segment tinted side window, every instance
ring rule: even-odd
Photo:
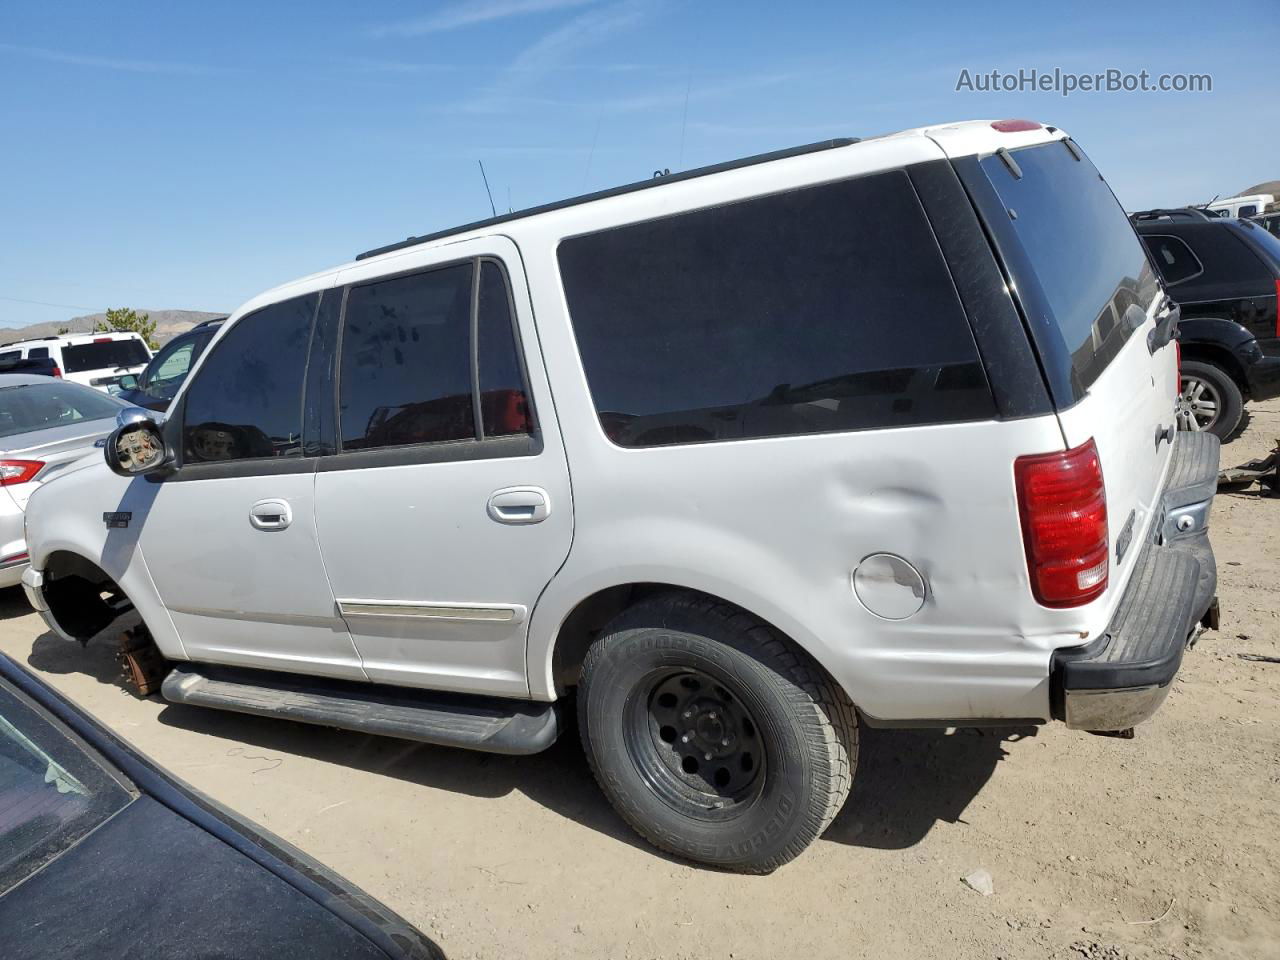
[[[1169,287],[1202,273],[1203,268],[1190,249],[1182,240],[1171,236],[1145,236],[1144,241],[1152,258],[1164,279]]]
[[[574,331],[596,408],[606,435],[622,446],[640,446],[830,432],[994,417],[993,402],[967,320],[927,220],[905,172],[895,171],[640,223],[566,240],[560,245],[559,260]]]
[[[467,263],[407,276],[373,282],[349,289],[342,336],[339,381],[339,415],[343,450],[354,450],[474,438],[476,434],[472,392],[470,343],[473,264]]]
[[[1237,212],[1237,217],[1242,218],[1253,217],[1257,212],[1257,208],[1256,204],[1249,204],[1247,205],[1242,205]]]
[[[185,462],[212,462],[301,455],[303,377],[312,324],[318,300],[316,293],[271,305],[238,320],[212,349],[186,393],[183,432]]]
[[[28,354],[28,359],[47,359],[49,356],[49,350],[47,347],[31,348]]]
[[[532,432],[532,418],[519,359],[508,288],[502,268],[496,262],[485,260],[481,265],[476,334],[479,395],[484,437],[503,436]]]

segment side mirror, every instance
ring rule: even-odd
[[[129,477],[153,473],[167,466],[171,461],[160,426],[148,416],[146,411],[136,408],[121,411],[117,418],[118,426],[109,436],[104,447],[104,457],[110,469],[118,475]]]
[[[126,374],[121,377],[118,382],[118,386],[123,390],[135,390],[138,386],[138,377],[134,374]]]

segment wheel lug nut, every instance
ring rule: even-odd
[[[731,742],[729,738],[725,738],[721,740],[721,746],[729,746]]]
[[[692,717],[693,713],[689,708],[683,712],[682,716],[687,719]]]
[[[717,720],[717,712],[711,711],[708,715],[710,720]]]
[[[693,738],[693,731],[688,731],[680,738],[683,743],[689,743]]]
[[[704,755],[706,761],[710,761],[713,759],[713,755],[709,752]]]

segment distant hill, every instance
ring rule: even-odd
[[[1275,180],[1257,184],[1239,192],[1236,196],[1246,196],[1256,194],[1271,194],[1280,197],[1280,180]]]
[[[106,320],[105,312],[71,318],[70,320],[40,323],[20,328],[0,328],[0,344],[20,340],[37,339],[41,337],[57,335],[60,330],[65,329],[72,333],[89,333],[97,323]],[[227,315],[223,313],[185,310],[151,310],[138,313],[149,313],[152,320],[156,322],[156,337],[159,342],[164,343],[202,321]]]

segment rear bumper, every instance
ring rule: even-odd
[[[1208,518],[1218,471],[1219,441],[1208,433],[1179,433],[1162,505],[1151,541],[1145,545],[1118,608],[1106,630],[1090,644],[1056,651],[1051,662],[1052,715],[1072,728],[1101,731],[1124,730],[1151,717],[1163,702],[1181,664],[1183,653],[1199,623],[1216,626],[1216,565],[1208,534]]]

